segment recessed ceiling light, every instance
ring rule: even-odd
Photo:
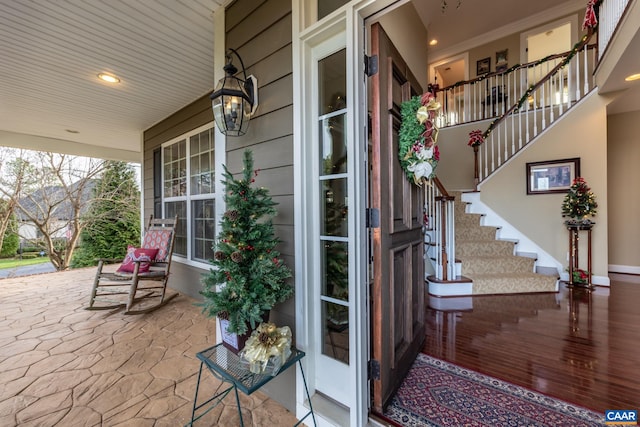
[[[429,41],[429,45],[432,46],[434,46],[438,44],[438,40],[436,39],[432,39]]]
[[[104,81],[110,83],[120,83],[120,78],[114,75],[106,73],[99,73],[97,77]]]
[[[625,78],[625,81],[632,81],[639,80],[640,78],[640,73],[636,74],[629,75],[629,76]]]

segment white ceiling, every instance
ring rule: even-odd
[[[219,0],[29,0],[0,0],[0,130],[4,141],[23,134],[58,139],[51,144],[71,141],[139,153],[142,131],[213,89],[213,12],[219,5]],[[96,77],[99,72],[109,72],[121,77],[121,84],[111,85],[102,82]]]
[[[144,130],[212,90],[214,85],[213,50],[213,12],[224,0],[0,0],[0,145],[20,145],[18,139],[33,147],[58,151],[62,145],[100,147],[103,157],[140,160],[141,135]],[[503,0],[463,0],[459,8],[456,0],[448,0],[448,8],[442,13],[440,0],[412,0],[431,37],[439,38],[439,44],[430,50],[430,59],[444,56],[466,43],[480,43],[505,32],[532,17],[544,22],[551,8],[585,6],[586,0],[547,0],[525,1]],[[118,75],[123,81],[117,85],[108,85],[97,79],[97,74],[106,71]]]
[[[533,1],[511,0],[446,0],[447,6],[443,11],[441,0],[413,0],[413,4],[419,16],[425,24],[430,39],[434,38],[438,40],[438,45],[429,48],[430,56],[437,58],[450,52],[459,53],[457,46],[465,44],[475,39],[479,42],[485,43],[497,37],[503,37],[514,32],[523,30],[522,26],[525,21],[535,25],[539,25],[559,16],[558,13],[570,13],[586,6],[588,0],[537,0]]]

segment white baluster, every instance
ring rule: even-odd
[[[585,44],[583,49],[584,55],[584,86],[583,93],[586,95],[589,91],[589,85],[588,74],[589,76],[588,67],[588,48],[587,44]]]
[[[496,168],[496,155],[495,136],[493,130],[491,133],[491,172],[492,172],[497,169]]]
[[[576,84],[576,99],[575,97],[576,102],[580,100],[581,97],[580,92],[580,65],[579,54],[574,55],[575,63]]]
[[[485,171],[483,179],[489,175],[488,170],[488,149],[487,147],[488,141],[485,141],[484,146],[485,147],[484,154],[485,159],[484,163],[485,165]]]

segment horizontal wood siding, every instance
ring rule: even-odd
[[[144,133],[144,167],[143,174],[144,204],[143,209],[145,218],[148,218],[153,212],[153,152],[164,143],[208,123],[213,122],[213,116],[209,94],[206,94],[191,104],[185,107],[161,122],[148,129]],[[213,90],[213,81],[212,86],[211,90]]]
[[[293,179],[293,124],[292,31],[291,0],[237,0],[226,9],[226,46],[237,50],[247,68],[247,73],[257,77],[259,90],[259,106],[249,125],[248,133],[240,138],[227,138],[227,166],[234,174],[242,171],[242,153],[248,147],[254,154],[255,167],[260,170],[255,184],[267,188],[277,204],[278,215],[273,220],[276,235],[281,241],[278,248],[285,263],[293,270],[295,261]],[[271,382],[263,390],[290,410],[295,413],[295,376],[287,376],[283,381]],[[295,305],[293,298],[271,311],[271,320],[280,326],[289,325],[295,334]]]
[[[242,58],[248,74],[254,74],[258,80],[259,106],[249,125],[248,133],[241,137],[227,137],[226,165],[232,173],[242,172],[242,152],[248,148],[253,151],[255,167],[260,170],[255,184],[268,188],[277,206],[278,213],[273,222],[276,235],[281,241],[279,248],[285,263],[293,270],[295,261],[293,179],[293,95],[292,72],[292,21],[290,0],[238,0],[227,7],[225,18],[226,22],[226,47],[235,49]],[[212,121],[213,117],[208,93],[144,132],[144,166],[143,173],[144,199],[144,214],[147,218],[153,211],[153,151],[164,143]],[[179,263],[172,268],[171,287],[198,298],[201,287],[200,278],[202,270]],[[264,391],[295,412],[295,375],[290,375],[286,381],[272,382]],[[282,326],[287,325],[294,329],[295,321],[295,305],[293,298],[271,311],[271,320]],[[216,82],[210,82],[212,91]]]

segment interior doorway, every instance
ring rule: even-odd
[[[574,20],[577,27],[577,17],[571,17],[566,20],[557,21],[528,31],[521,34],[521,45],[523,50],[520,57],[523,58],[523,62],[532,62],[553,54],[570,50],[574,42],[573,31],[574,33]]]
[[[429,83],[438,84],[440,89],[452,86],[459,82],[469,80],[469,56],[467,51],[465,53],[443,59],[429,65]],[[450,125],[454,125],[463,120],[465,115],[468,116],[469,99],[470,95],[467,90],[466,85],[462,85],[454,91],[449,93],[452,95],[450,101],[457,107],[450,109],[444,121]]]
[[[468,79],[467,55],[458,55],[444,60],[432,65],[431,67],[433,71],[433,78],[431,79],[431,83],[437,83],[442,88],[449,86],[461,81]]]
[[[521,53],[522,63],[531,63],[561,52],[568,52],[577,41],[577,14],[562,20],[556,21],[523,33],[521,35]],[[530,86],[535,84],[560,62],[562,58],[551,59],[533,67],[529,67],[526,78],[528,80],[522,84]],[[569,96],[570,90],[568,86],[569,81],[567,78],[556,93],[547,95],[556,97],[554,103],[567,102]],[[549,105],[549,99],[545,99],[543,104]]]

